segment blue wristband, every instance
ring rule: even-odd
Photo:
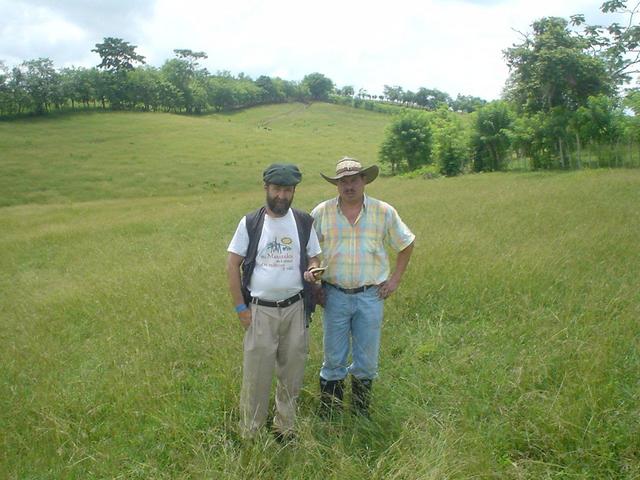
[[[247,305],[245,304],[240,304],[236,306],[235,307],[235,311],[238,313],[242,312],[248,309]]]

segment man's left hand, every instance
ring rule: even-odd
[[[384,299],[388,298],[389,296],[397,290],[399,283],[396,279],[390,278],[390,279],[380,284],[378,288],[378,294],[379,298]]]

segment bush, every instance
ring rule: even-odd
[[[392,173],[414,170],[432,162],[432,133],[428,116],[422,112],[410,111],[404,111],[401,115],[397,116],[387,129],[383,143],[380,148],[379,155],[381,163],[387,163],[391,165]]]
[[[423,166],[415,170],[402,174],[402,177],[412,179],[416,178],[433,179],[440,178],[443,176],[438,165],[432,164]]]

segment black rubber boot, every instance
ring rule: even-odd
[[[320,416],[324,418],[330,418],[342,410],[344,386],[343,380],[326,380],[320,376]]]
[[[369,418],[369,409],[372,385],[373,380],[369,379],[359,379],[353,376],[352,377],[352,393],[351,410],[353,414]]]

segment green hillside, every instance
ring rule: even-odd
[[[0,123],[0,169],[0,206],[30,203],[58,203],[121,198],[195,194],[244,190],[247,185],[259,186],[262,169],[270,162],[287,161],[298,163],[309,174],[305,180],[320,181],[318,171],[321,166],[331,171],[337,159],[346,154],[375,160],[384,129],[391,117],[361,110],[321,103],[312,105],[294,104],[267,106],[233,113],[198,117],[165,114],[107,113],[92,113]]]
[[[346,153],[373,162],[389,116],[323,104],[263,107],[233,114],[197,117],[124,113],[87,114],[0,123],[0,410],[0,478],[279,479],[441,479],[640,478],[640,246],[640,170],[594,170],[563,173],[478,174],[439,180],[380,178],[368,187],[368,192],[393,204],[418,236],[415,252],[399,291],[387,303],[380,364],[371,421],[345,416],[330,424],[316,417],[322,331],[320,314],[312,322],[310,352],[300,406],[299,442],[283,449],[266,431],[254,444],[242,444],[237,435],[237,405],[241,378],[242,332],[228,298],[224,268],[227,244],[241,216],[262,202],[261,171],[271,161],[299,162],[305,175],[294,204],[307,209],[336,191],[317,174],[331,171],[338,158]]]

